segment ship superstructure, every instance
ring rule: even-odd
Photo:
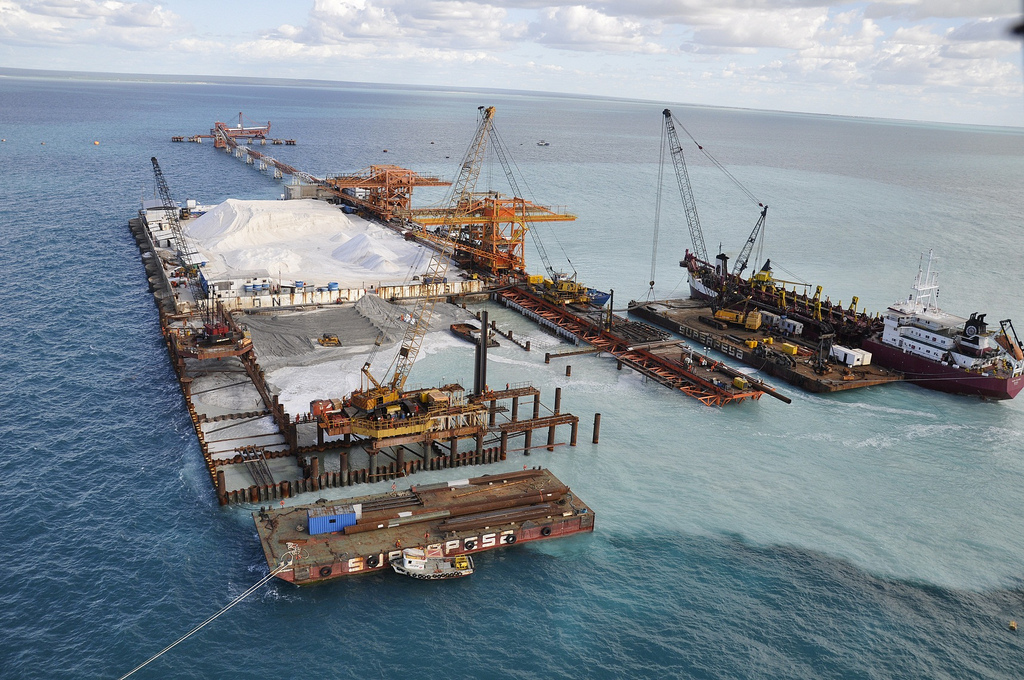
[[[971,394],[998,399],[1012,399],[1024,386],[1024,354],[1010,319],[1001,320],[997,329],[991,328],[984,313],[972,313],[967,319],[942,310],[937,305],[938,286],[933,254],[929,252],[926,266],[923,259],[910,294],[905,300],[892,304],[883,315],[884,326],[881,332],[865,340],[863,347],[872,353],[876,363],[904,372],[908,380],[929,388],[959,394]]]

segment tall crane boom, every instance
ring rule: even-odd
[[[206,294],[200,282],[197,264],[189,257],[197,253],[195,248],[191,246],[182,228],[179,217],[179,211],[171,197],[169,188],[156,157],[150,157],[160,198],[172,232],[180,266],[185,271],[189,289],[194,301],[196,309],[206,325],[212,325],[212,315]]]
[[[675,127],[671,110],[666,108],[663,112],[665,129],[677,180],[695,254],[701,261],[708,262],[707,252],[694,198],[682,149]]]
[[[768,206],[762,204],[762,210],[759,218],[736,260],[733,271],[733,276],[740,276],[747,265],[754,245],[765,223]]]
[[[474,192],[480,172],[495,111],[494,107],[481,107],[479,123],[473,140],[462,162],[458,179],[453,183],[448,202],[452,211],[451,216],[440,228],[440,234],[446,238],[434,252],[423,279],[427,282],[429,294],[417,298],[412,316],[412,322],[407,326],[401,349],[398,354],[390,386],[393,390],[400,391],[404,385],[420,348],[429,324],[438,295],[437,291],[442,285],[450,260],[454,253],[457,234],[452,233],[460,228],[460,220],[470,209],[470,196]]]
[[[357,407],[369,410],[381,404],[398,399],[421,347],[452,256],[455,250],[455,240],[462,221],[472,204],[471,196],[475,189],[486,150],[488,137],[495,111],[494,107],[479,107],[480,118],[474,138],[462,162],[458,178],[453,184],[447,201],[451,214],[440,227],[440,233],[443,238],[434,251],[425,273],[421,278],[427,290],[427,294],[417,298],[398,353],[393,364],[393,372],[387,383],[378,382],[369,372],[369,362],[365,363],[362,372],[374,386],[352,394],[352,401]]]

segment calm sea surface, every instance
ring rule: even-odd
[[[0,81],[0,473],[5,563],[0,588],[0,677],[118,677],[203,620],[267,573],[248,509],[218,507],[159,331],[157,314],[127,222],[153,188],[150,157],[156,155],[178,199],[278,198],[281,184],[207,145],[171,144],[170,136],[200,133],[243,112],[300,144],[264,150],[313,174],[339,173],[390,162],[451,178],[475,128],[477,105],[496,105],[498,128],[535,200],[574,211],[577,222],[537,228],[554,264],[625,301],[646,297],[650,272],[662,107],[671,106],[682,124],[759,199],[770,205],[764,248],[780,277],[823,285],[829,298],[877,311],[908,294],[922,251],[936,250],[944,309],[964,315],[977,311],[1024,325],[1021,240],[1024,199],[1024,131],[570,98],[354,87],[322,88],[5,79]],[[504,346],[494,353],[490,382],[531,380],[550,396],[561,385],[564,408],[582,417],[581,444],[504,463],[548,466],[597,510],[595,534],[481,555],[474,577],[438,586],[379,574],[304,590],[274,582],[137,675],[144,678],[555,677],[832,678],[1016,678],[1024,674],[1024,637],[1007,630],[1010,619],[1024,620],[1024,401],[992,403],[897,385],[816,397],[781,384],[792,405],[770,399],[721,409],[708,408],[595,357],[575,357],[572,378],[542,357],[556,342],[513,314],[491,307],[500,323],[534,339],[534,353]],[[736,253],[757,219],[758,209],[702,157],[690,153],[690,171],[709,249]],[[686,295],[679,260],[689,241],[672,175],[667,176],[654,280],[657,296]],[[424,384],[471,376],[469,355],[446,348],[423,357],[411,378]],[[593,413],[603,413],[601,445],[588,444]],[[488,167],[480,179],[506,192],[500,167]]]

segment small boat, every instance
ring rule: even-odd
[[[550,146],[550,143],[544,140],[541,140],[537,142],[538,147],[539,146]]]
[[[593,288],[587,288],[587,295],[591,304],[598,307],[602,307],[610,300],[610,293],[601,291]]]
[[[475,344],[477,343],[480,335],[480,329],[468,323],[453,323],[450,327],[451,332],[457,336]],[[487,347],[491,348],[500,347],[499,343],[493,338],[493,332],[488,333]]]
[[[402,551],[402,555],[391,560],[390,564],[396,573],[423,580],[440,580],[464,577],[473,573],[474,569],[472,557],[465,555],[444,556],[441,549],[406,548]]]

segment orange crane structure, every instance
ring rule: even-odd
[[[411,209],[411,200],[413,188],[419,186],[450,186],[451,182],[437,177],[421,175],[411,170],[394,165],[374,165],[348,175],[329,176],[320,181],[321,186],[330,190],[346,202],[367,209],[384,221],[389,221],[400,215],[407,215]],[[362,197],[356,190],[364,192]]]
[[[427,228],[457,224],[460,228],[455,246],[455,259],[462,268],[481,270],[495,276],[525,277],[526,273],[524,249],[526,236],[532,223],[541,222],[572,221],[577,217],[566,212],[558,212],[519,197],[508,197],[492,191],[470,194],[458,208],[428,208],[416,209],[399,214],[422,228],[416,235],[438,244],[445,240],[442,235]]]
[[[230,152],[265,171],[273,169],[275,177],[290,175],[304,183],[334,195],[339,200],[351,206],[364,209],[385,222],[400,220],[406,224],[414,235],[441,248],[454,247],[454,257],[459,266],[498,277],[526,278],[525,239],[532,223],[573,221],[577,216],[534,203],[521,197],[507,154],[492,126],[488,125],[485,131],[508,179],[514,196],[509,197],[494,191],[461,193],[457,204],[440,207],[412,208],[412,192],[415,187],[451,186],[452,182],[395,165],[372,165],[356,172],[319,178],[249,147],[245,143],[256,139],[265,144],[270,132],[270,121],[265,125],[246,125],[244,116],[240,112],[238,124],[234,127],[218,121],[209,135],[196,135],[187,139],[194,141],[212,137],[215,147]],[[546,267],[551,271],[541,244],[537,243]],[[450,230],[455,239],[450,240],[445,232]],[[185,137],[173,137],[173,141],[184,141]]]

